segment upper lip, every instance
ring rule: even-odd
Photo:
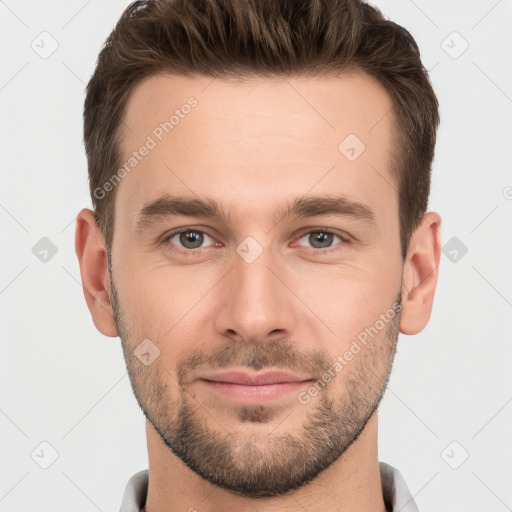
[[[296,375],[282,371],[270,371],[258,373],[251,373],[246,371],[236,370],[232,370],[230,371],[226,371],[213,373],[202,376],[201,378],[205,380],[220,382],[224,382],[243,385],[261,385],[310,380],[309,378]]]

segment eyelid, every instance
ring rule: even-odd
[[[294,236],[294,243],[302,238],[306,235],[319,232],[332,234],[339,237],[342,241],[342,242],[326,248],[319,248],[309,247],[310,251],[317,253],[326,253],[338,250],[336,247],[339,245],[345,245],[350,244],[355,240],[345,232],[339,232],[335,229],[318,227],[307,227],[299,231],[299,234]],[[220,243],[216,241],[216,236],[211,235],[208,229],[194,226],[185,226],[187,227],[175,228],[175,229],[165,233],[157,243],[159,244],[168,244],[170,238],[182,233],[191,232],[199,232],[215,240],[215,244],[209,246],[192,249],[188,249],[177,246],[176,247],[175,251],[187,254],[192,254],[203,251]]]
[[[333,234],[341,238],[344,242],[348,243],[356,240],[352,236],[345,232],[333,228],[323,227],[315,227],[313,228],[309,227],[299,231],[299,235],[297,235],[296,239],[300,239],[307,234],[320,232]]]
[[[312,233],[326,233],[331,234],[338,237],[341,241],[329,247],[321,248],[307,247],[300,245],[297,247],[302,247],[308,249],[310,253],[321,256],[322,255],[328,255],[334,252],[338,252],[346,248],[346,246],[352,244],[352,239],[349,235],[345,233],[341,234],[336,230],[328,228],[307,228],[296,238],[294,243],[298,242],[302,238]]]
[[[168,232],[162,236],[162,239],[157,244],[168,244],[170,239],[171,238],[177,235],[188,232],[198,232],[203,234],[209,237],[215,241],[215,244],[211,244],[212,246],[218,244],[216,237],[209,233],[206,229],[198,227],[192,226],[185,226],[187,227],[177,228]],[[176,250],[181,252],[192,253],[200,251],[204,251],[209,246],[192,249],[188,249],[177,246]]]

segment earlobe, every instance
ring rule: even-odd
[[[110,302],[110,279],[108,271],[108,264],[103,235],[96,222],[92,210],[84,208],[79,213],[76,219],[75,242],[75,249],[79,262],[83,290],[85,299],[96,327],[103,335],[111,337],[118,337],[118,332],[113,316],[113,312]]]
[[[441,217],[435,212],[428,212],[424,216],[419,227],[415,231],[411,239],[404,269],[402,304],[402,315],[400,325],[400,332],[409,335],[417,334],[424,329],[430,318],[438,277],[438,273],[441,251]]]

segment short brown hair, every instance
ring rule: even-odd
[[[390,169],[398,189],[401,250],[402,260],[406,257],[410,239],[427,208],[437,127],[439,123],[438,103],[427,73],[421,62],[419,49],[411,34],[403,27],[385,18],[379,10],[359,0],[138,0],[128,6],[102,48],[93,74],[87,86],[84,110],[84,140],[88,162],[90,191],[96,219],[110,249],[113,239],[115,187],[101,199],[95,191],[102,187],[122,164],[120,149],[120,130],[129,96],[137,84],[150,76],[166,72],[186,76],[200,75],[224,78],[272,77],[297,75],[310,76],[355,70],[364,72],[377,79],[392,98],[393,139]]]

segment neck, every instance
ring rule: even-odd
[[[182,510],[193,511],[253,512],[256,507],[259,512],[266,512],[279,510],[285,512],[297,510],[297,507],[307,510],[321,510],[325,512],[386,512],[382,492],[378,456],[377,425],[377,412],[375,412],[358,438],[341,457],[309,483],[298,489],[281,496],[255,499],[239,496],[218,487],[203,479],[189,468],[169,450],[151,424],[146,420],[149,469],[149,484],[145,512],[165,512]]]

